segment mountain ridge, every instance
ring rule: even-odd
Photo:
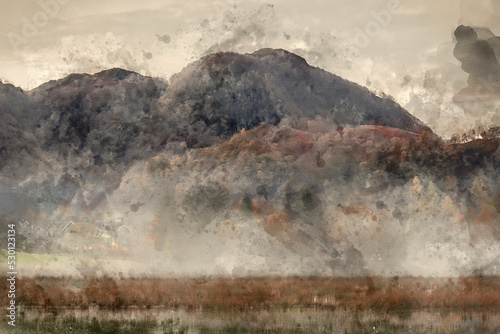
[[[148,95],[153,98],[158,97],[160,113],[184,113],[184,129],[176,129],[179,134],[183,134],[188,126],[201,122],[218,135],[229,135],[244,128],[248,129],[263,121],[275,124],[281,119],[288,116],[312,118],[319,115],[326,118],[330,118],[340,125],[358,125],[367,124],[388,126],[418,133],[433,131],[397,104],[394,100],[378,96],[371,92],[367,88],[351,82],[317,67],[310,66],[305,59],[285,50],[268,48],[258,50],[252,53],[242,54],[227,52],[208,55],[190,64],[173,76],[168,84],[160,79],[119,68],[108,69],[94,74],[74,73],[61,79],[49,81],[29,91],[18,91],[29,100],[44,103],[56,89],[77,89],[86,96],[97,88],[113,87],[124,81],[137,81],[145,84],[137,91],[152,89],[144,85],[156,86],[161,96]],[[227,125],[219,125],[220,121]],[[150,105],[158,101],[151,101]],[[166,115],[159,115],[162,119]]]

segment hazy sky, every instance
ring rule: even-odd
[[[276,0],[269,1],[213,0],[194,1],[184,0],[39,0],[25,0],[14,2],[2,1],[3,6],[0,15],[0,79],[25,88],[32,88],[50,79],[57,79],[73,72],[86,72],[91,73],[112,67],[121,67],[145,74],[168,78],[192,61],[207,53],[218,51],[251,52],[263,47],[284,48],[304,56],[309,63],[323,68],[376,90],[392,95],[403,105],[410,102],[411,96],[401,86],[405,76],[421,77],[429,70],[448,66],[446,73],[459,85],[467,79],[460,71],[460,65],[453,57],[453,30],[460,24],[489,27],[496,34],[500,33],[500,0]],[[452,109],[443,111],[453,116],[459,116],[460,112]],[[360,37],[362,33],[370,36]]]

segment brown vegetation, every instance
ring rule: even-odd
[[[255,308],[282,307],[291,307],[296,306],[358,309],[369,309],[377,311],[412,311],[425,309],[456,310],[498,309],[500,305],[500,277],[428,278],[384,278],[380,277],[352,278],[301,277],[221,278],[125,278],[116,280],[110,277],[87,279],[37,277],[18,279],[17,299],[18,305],[44,307],[82,307],[97,306],[101,308],[112,309],[132,307],[161,307],[191,309],[245,310]],[[3,284],[2,300],[6,298],[7,285]]]

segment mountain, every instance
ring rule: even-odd
[[[369,124],[397,128],[417,133],[432,132],[427,126],[414,117],[392,100],[376,96],[367,89],[320,69],[311,66],[302,58],[285,50],[263,49],[250,54],[220,53],[207,56],[191,64],[172,78],[171,83],[161,99],[165,110],[176,115],[183,123],[201,131],[217,135],[229,135],[244,128],[248,129],[263,122],[276,125],[283,117],[312,118],[319,116],[331,120],[339,126]]]
[[[19,246],[31,251],[72,252],[92,244],[97,255],[110,255],[103,240],[115,240],[115,247],[127,248],[132,257],[139,249],[145,260],[155,261],[155,270],[238,275],[288,274],[293,275],[363,275],[368,272],[383,275],[411,274],[427,275],[422,258],[447,274],[491,267],[498,255],[493,249],[489,258],[477,260],[485,246],[498,241],[500,191],[498,187],[499,141],[495,133],[464,143],[440,140],[429,128],[390,99],[377,96],[365,88],[307,64],[303,58],[282,50],[263,49],[251,54],[221,53],[207,56],[191,64],[167,82],[121,69],[112,69],[94,74],[75,74],[42,85],[28,92],[9,85],[0,85],[0,200],[1,227],[14,220],[24,218],[33,229],[19,232],[26,240]],[[447,243],[449,253],[439,253],[430,261],[427,250],[411,253],[411,242],[430,247]],[[467,254],[467,269],[458,261],[455,254]],[[81,223],[66,230],[69,221]],[[95,231],[104,234],[100,240]]]

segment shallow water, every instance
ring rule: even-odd
[[[131,309],[115,311],[100,310],[96,308],[87,310],[52,309],[48,310],[34,309],[25,309],[18,314],[15,328],[9,327],[7,333],[39,334],[58,333],[98,334],[107,333],[127,333],[162,334],[178,333],[191,334],[214,333],[339,333],[448,333],[456,334],[471,333],[500,333],[500,312],[487,311],[483,312],[441,312],[419,311],[408,314],[383,313],[370,311],[334,310],[315,308],[303,308],[264,310],[247,310],[239,312],[222,312],[197,310],[193,311],[158,309]]]

